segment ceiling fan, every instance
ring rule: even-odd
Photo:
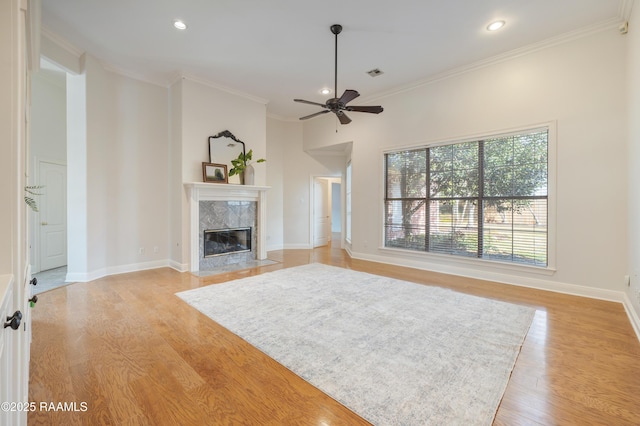
[[[325,104],[318,103],[300,99],[294,99],[295,102],[304,103],[319,106],[325,109],[325,110],[309,115],[300,118],[300,120],[305,120],[320,115],[332,112],[337,116],[341,124],[347,124],[352,121],[345,113],[345,111],[362,112],[378,114],[384,110],[381,106],[347,106],[348,103],[360,95],[357,91],[348,89],[344,92],[340,98],[331,98],[327,100]],[[335,24],[330,27],[331,32],[335,35],[335,79],[334,94],[337,94],[337,58],[338,36],[342,30],[342,25]]]

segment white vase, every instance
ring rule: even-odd
[[[244,173],[243,171],[244,177],[244,185],[254,185],[255,181],[255,171],[252,165],[248,164],[245,168]]]

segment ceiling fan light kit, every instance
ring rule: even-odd
[[[300,120],[306,120],[326,113],[333,112],[337,117],[341,124],[347,124],[352,121],[345,113],[345,111],[361,112],[378,114],[383,111],[382,106],[347,106],[348,103],[361,95],[355,90],[347,89],[340,98],[331,98],[327,100],[325,104],[299,99],[294,99],[295,102],[304,103],[317,106],[324,108],[324,110],[300,118]],[[335,49],[334,86],[334,94],[338,94],[337,87],[337,58],[338,36],[342,30],[342,25],[335,24],[330,27],[331,32],[335,35]]]

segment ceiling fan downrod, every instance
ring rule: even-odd
[[[335,24],[330,27],[331,31],[335,36],[335,48],[334,53],[335,51],[334,60],[334,97],[337,98],[338,91],[337,90],[337,74],[338,67],[337,63],[338,59],[338,34],[340,34],[342,30],[342,26],[338,24]]]

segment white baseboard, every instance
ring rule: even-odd
[[[284,245],[282,244],[276,244],[274,245],[267,245],[266,251],[268,252],[271,251],[283,250],[284,249]]]
[[[351,258],[355,258],[355,256],[353,254],[351,244],[345,244],[344,249]]]
[[[348,252],[353,258],[391,265],[407,267],[458,276],[526,287],[609,301],[622,302],[622,292],[566,283],[560,283],[544,279],[519,275],[513,275],[502,272],[497,272],[487,269],[483,270],[467,268],[457,265],[452,267],[450,264],[426,263],[419,260],[352,252]]]
[[[640,340],[640,319],[638,315],[627,296],[625,292],[590,287],[567,283],[556,282],[545,279],[512,275],[490,271],[470,269],[459,267],[454,269],[439,267],[435,264],[426,265],[414,259],[405,259],[353,252],[347,249],[347,253],[353,258],[379,263],[407,267],[469,278],[478,279],[536,289],[590,298],[621,303],[625,310],[638,339]]]
[[[632,326],[639,340],[640,340],[640,318],[631,301],[626,293],[623,293],[623,305],[628,316],[630,320]]]
[[[283,249],[313,249],[313,247],[311,247],[311,245],[304,243],[300,244],[285,244],[283,245]]]
[[[134,264],[122,265],[111,267],[103,268],[85,273],[72,273],[74,272],[67,273],[65,281],[68,282],[89,282],[107,276],[153,269],[165,267],[172,267],[169,260],[156,260],[158,261],[153,261]]]
[[[100,269],[102,270],[84,273],[72,272],[68,272],[66,275],[65,282],[69,283],[78,282],[87,282],[95,280],[106,276],[106,269]]]
[[[189,265],[186,263],[179,263],[173,260],[169,260],[168,266],[173,269],[179,272],[188,272],[189,270]]]

